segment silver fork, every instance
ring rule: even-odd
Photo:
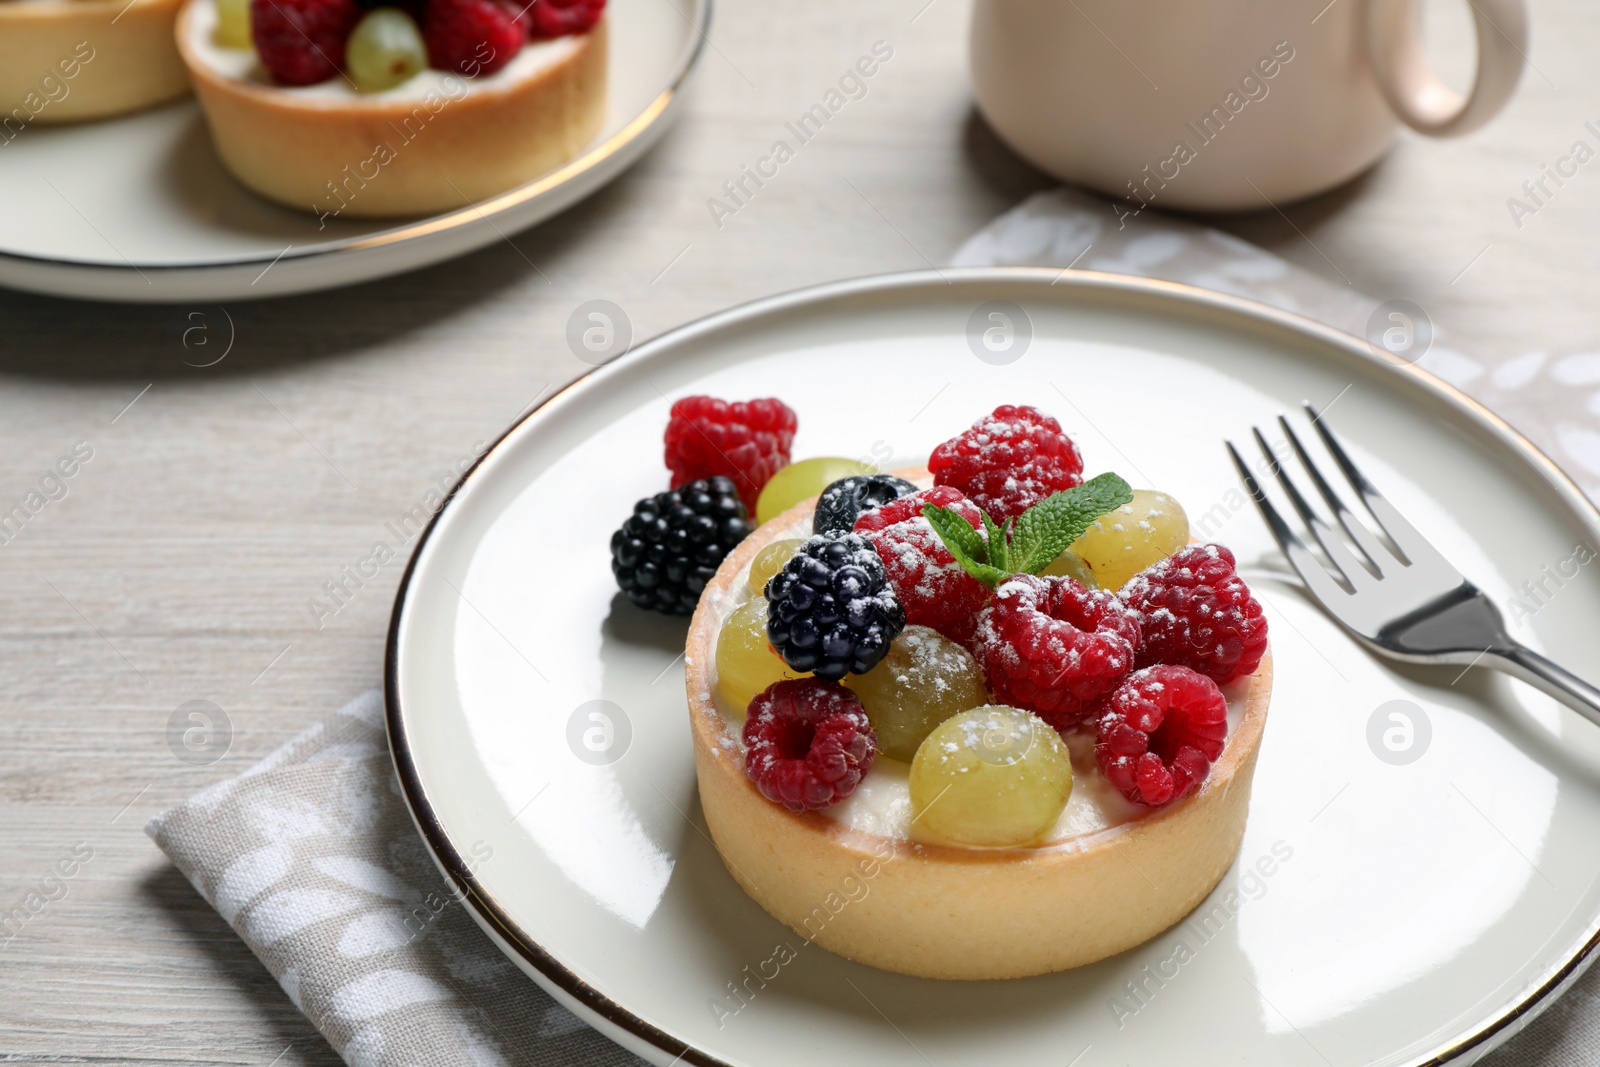
[[[1510,637],[1497,607],[1429,543],[1359,471],[1312,405],[1304,407],[1324,445],[1388,543],[1352,512],[1311,459],[1286,418],[1279,416],[1281,428],[1317,491],[1359,553],[1346,544],[1302,494],[1257,427],[1252,430],[1272,472],[1333,566],[1326,567],[1271,503],[1232,441],[1226,445],[1245,485],[1276,540],[1315,599],[1365,647],[1383,656],[1406,662],[1491,667],[1508,673],[1572,707],[1600,725],[1600,689]]]

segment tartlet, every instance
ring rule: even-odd
[[[8,142],[26,126],[56,124],[97,119],[133,112],[181,97],[189,91],[189,78],[174,42],[174,25],[183,0],[0,0],[0,143]]]
[[[217,16],[211,0],[191,0],[179,18],[177,40],[223,164],[241,183],[268,199],[327,218],[414,216],[467,207],[545,174],[574,157],[599,134],[606,110],[607,22],[604,18],[586,33],[529,43],[504,69],[477,77],[430,69],[386,93],[358,94],[340,79],[305,87],[277,86],[265,77],[252,52],[222,48],[213,42]]]
[[[1233,862],[1242,838],[1272,683],[1271,657],[1228,688],[1238,721],[1231,724],[1224,751],[1199,789],[1185,798],[1095,830],[1015,848],[963,848],[870,832],[822,811],[792,812],[764,797],[747,774],[737,717],[717,705],[714,649],[722,623],[746,597],[745,578],[756,555],[773,541],[807,531],[816,502],[811,499],[763,525],[728,555],[704,590],[685,645],[687,694],[700,796],[711,835],[730,874],[770,914],[812,942],[858,962],[900,973],[939,979],[1004,979],[1041,974],[1085,965],[1138,945],[1177,923],[1209,894]],[[932,483],[925,470],[899,472],[921,486]]]

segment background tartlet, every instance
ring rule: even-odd
[[[600,131],[606,110],[607,22],[603,19],[584,35],[561,38],[536,46],[551,49],[548,62],[515,63],[481,79],[442,73],[436,85],[365,95],[351,91],[313,92],[277,86],[222,70],[210,42],[217,18],[210,0],[192,0],[180,16],[177,39],[222,162],[241,183],[268,199],[324,217],[390,217],[436,213],[470,206],[550,172],[579,153]]]
[[[174,25],[183,0],[31,0],[27,2],[0,2],[0,121],[5,122],[0,141],[7,141],[28,125],[65,123],[103,118],[132,112],[183,96],[189,91],[189,79],[174,40]]]

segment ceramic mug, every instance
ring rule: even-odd
[[[1057,177],[1125,199],[1128,212],[1145,206],[1222,211],[1259,209],[1326,191],[1372,166],[1391,145],[1400,121],[1431,137],[1464,134],[1490,119],[1510,99],[1525,61],[1527,18],[1523,0],[1471,0],[1479,49],[1474,85],[1463,98],[1434,75],[1420,49],[1421,14],[1418,0],[975,0],[969,49],[977,106],[996,132],[1021,155]]]

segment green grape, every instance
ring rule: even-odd
[[[959,713],[984,705],[989,699],[982,672],[966,649],[928,627],[911,625],[895,638],[883,660],[865,675],[849,675],[842,681],[860,698],[877,736],[880,753],[910,763],[925,738],[937,725]]]
[[[792,463],[776,472],[764,486],[758,500],[756,512],[757,524],[764,523],[804,500],[818,495],[833,482],[846,477],[879,473],[876,467],[857,460],[835,457],[817,457]]]
[[[989,705],[958,714],[936,727],[918,749],[910,770],[909,787],[914,812],[913,827],[918,835],[961,846],[1018,846],[1037,842],[1051,830],[1064,810],[1074,781],[1068,748],[1055,730],[1031,713],[1005,705]]]
[[[233,49],[249,49],[253,47],[249,9],[249,0],[216,0],[217,24],[214,36],[215,43],[223,47]]]
[[[1098,580],[1093,570],[1083,558],[1068,548],[1058,556],[1040,573],[1044,575],[1064,576],[1072,578],[1088,588],[1098,588]]]
[[[1181,505],[1168,494],[1150,490],[1135,490],[1130,503],[1100,517],[1070,548],[1087,562],[1103,589],[1118,591],[1131,577],[1183,548],[1189,541],[1188,519]]]
[[[361,92],[380,92],[400,85],[427,67],[427,49],[420,31],[411,16],[398,8],[382,7],[371,11],[362,18],[351,33],[346,44],[346,72]]]
[[[743,716],[753,698],[777,681],[810,676],[791,670],[769,644],[766,631],[768,603],[764,597],[757,596],[742,605],[729,616],[718,636],[715,655],[717,696],[727,708]]]
[[[748,588],[751,593],[758,596],[763,594],[767,583],[795,554],[804,541],[800,539],[783,539],[771,543],[761,550],[752,562],[747,581]]]

